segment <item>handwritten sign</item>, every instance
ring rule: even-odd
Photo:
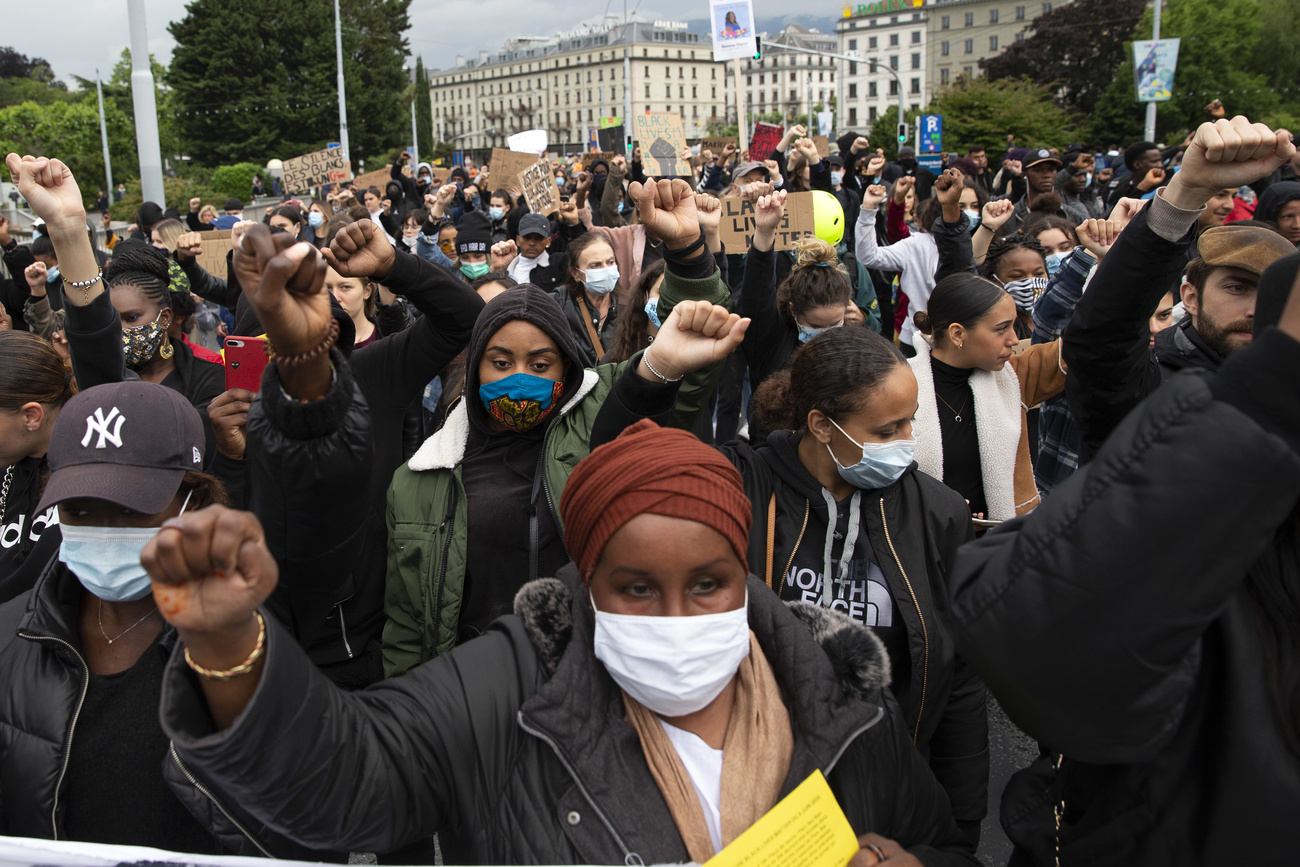
[[[788,194],[784,217],[776,232],[774,250],[790,250],[798,239],[815,235],[814,197],[812,192],[798,192]],[[728,252],[741,253],[747,251],[752,242],[755,226],[754,205],[740,197],[723,197],[720,237]]]
[[[750,140],[750,160],[761,162],[769,158],[784,136],[784,127],[777,125],[761,122],[757,122]]]
[[[538,155],[544,153],[548,147],[548,132],[543,129],[535,129],[516,133],[508,137],[507,142],[508,148],[513,151]]]
[[[558,209],[557,190],[551,168],[548,163],[543,160],[536,162],[521,174],[520,181],[530,212],[546,215],[554,214]]]
[[[828,137],[823,135],[819,135],[811,137],[820,157],[823,159],[827,158],[830,154]]]
[[[307,192],[313,187],[327,183],[337,183],[351,179],[352,175],[350,168],[343,158],[341,148],[329,148],[283,161],[283,185],[288,192]]]
[[[196,258],[196,262],[207,272],[224,280],[227,276],[227,254],[233,249],[229,230],[215,230],[204,232],[200,235],[201,241],[201,251]]]
[[[382,191],[391,177],[391,168],[385,167],[355,177],[353,180],[362,192],[372,186],[376,187]]]
[[[527,169],[538,163],[539,159],[536,154],[512,151],[507,149],[494,148],[491,155],[490,174],[494,187],[502,189],[509,189],[520,184],[520,176]]]
[[[738,148],[738,137],[733,136],[731,137],[710,137],[701,139],[701,146],[702,150],[710,150],[715,157],[721,157],[725,147],[729,145]]]
[[[679,157],[686,145],[686,141],[680,115],[675,113],[649,113],[634,115],[634,135],[641,147],[643,163],[648,174],[657,177],[672,177],[690,174],[690,169]]]

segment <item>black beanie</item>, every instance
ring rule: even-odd
[[[491,242],[491,225],[488,216],[478,211],[470,211],[463,216],[457,227],[456,250],[458,256],[468,253],[488,253]]]
[[[164,217],[163,210],[158,204],[151,202],[144,202],[137,211],[137,224],[143,229],[150,228],[160,222]]]
[[[1300,253],[1278,259],[1266,268],[1259,280],[1253,326],[1253,334],[1258,337],[1267,327],[1277,325],[1291,293],[1300,264]]]

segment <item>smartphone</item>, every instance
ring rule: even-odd
[[[268,362],[266,351],[267,339],[258,337],[227,337],[224,346],[225,382],[227,390],[238,388],[257,393],[260,389],[263,372]]]
[[[971,517],[976,530],[986,530],[998,526],[1002,521],[979,518]]]

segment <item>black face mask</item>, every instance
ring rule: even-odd
[[[911,171],[915,169],[917,165],[916,159],[911,158],[900,158],[898,161],[899,166],[906,171]]]

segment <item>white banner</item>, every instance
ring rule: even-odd
[[[548,149],[548,135],[546,129],[535,129],[514,134],[508,137],[507,141],[508,147],[511,151],[541,155]]]

